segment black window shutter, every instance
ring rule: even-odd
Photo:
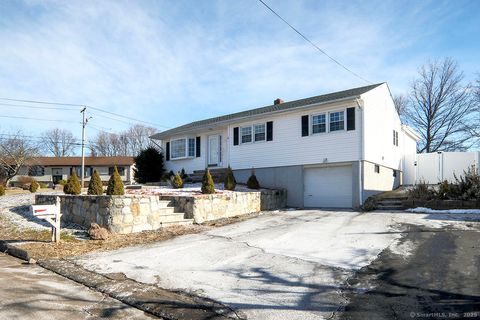
[[[233,145],[238,145],[239,143],[239,127],[234,127],[233,130]]]
[[[302,133],[302,137],[310,135],[309,134],[309,116],[307,115],[305,115],[301,117]]]
[[[166,148],[165,152],[166,156],[166,161],[169,161],[170,159],[170,142],[166,142]]]
[[[273,121],[270,121],[266,123],[266,140],[268,141],[272,141],[273,139]]]
[[[353,107],[351,108],[347,108],[347,131],[355,130],[355,108]]]
[[[201,138],[202,137],[198,136],[196,138],[196,157],[200,157],[201,155]]]

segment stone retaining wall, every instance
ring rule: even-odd
[[[424,207],[436,210],[461,209],[480,209],[480,200],[474,201],[476,200],[419,200],[409,199],[402,201],[402,205],[406,208]]]
[[[272,210],[286,207],[287,195],[287,190],[263,190],[256,192],[236,192],[225,194],[202,195],[188,196],[161,195],[161,200],[170,200],[170,205],[175,207],[179,211],[184,212],[186,218],[194,219],[195,223],[201,223],[207,221],[236,216],[245,214],[254,213],[266,210]]]
[[[90,196],[84,195],[80,196],[64,195],[60,195],[62,218],[62,222],[75,223],[87,227],[93,222],[98,224],[106,228],[115,233],[127,233],[138,232],[146,230],[154,230],[160,228],[165,215],[173,213],[174,209],[166,207],[166,203],[161,201],[158,196]],[[35,204],[54,204],[57,196],[53,195],[36,195],[35,200]]]

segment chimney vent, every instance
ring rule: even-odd
[[[274,100],[274,105],[276,105],[284,103],[284,101],[282,99],[278,98]]]

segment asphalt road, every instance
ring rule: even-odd
[[[395,254],[386,249],[373,264],[362,269],[360,273],[353,279],[349,281],[354,287],[361,288],[369,287],[374,289],[360,295],[352,289],[346,296],[350,301],[343,313],[338,313],[335,319],[480,319],[480,232],[475,231],[422,228],[418,226],[410,226],[404,241],[409,241],[414,244],[416,248],[412,254],[407,256]]]
[[[67,319],[71,320],[80,319],[153,319],[141,311],[112,299],[90,289],[46,270],[36,265],[29,265],[20,260],[4,254],[0,252],[0,319],[30,319],[34,320],[51,319]]]

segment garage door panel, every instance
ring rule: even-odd
[[[352,207],[352,166],[331,166],[333,167],[310,168],[306,168],[304,174],[304,207],[341,207],[348,208]]]

